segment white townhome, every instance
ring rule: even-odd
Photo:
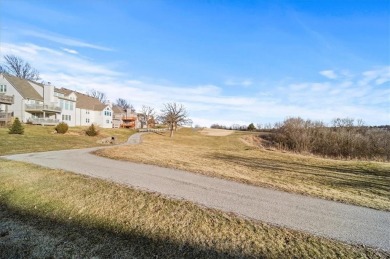
[[[112,106],[110,103],[106,104],[101,102],[96,98],[65,88],[61,88],[57,90],[59,95],[65,97],[70,98],[74,98],[76,101],[76,107],[75,111],[71,115],[71,119],[75,121],[75,125],[80,126],[87,126],[93,123],[101,127],[106,128],[113,128],[112,120],[113,116]],[[65,119],[62,120],[66,122],[66,115],[68,113],[63,112]],[[62,110],[66,109],[65,102]]]
[[[67,123],[70,126],[88,126],[94,124],[104,128],[112,128],[112,109],[110,104],[105,104],[101,102],[96,98],[67,89],[61,88],[56,88],[49,84],[43,84],[21,79],[11,75],[0,73],[0,100],[5,100],[0,102],[0,123],[3,117],[9,119],[10,116],[19,118],[22,122],[43,125],[55,125],[62,121]]]

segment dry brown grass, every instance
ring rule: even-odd
[[[216,129],[205,128],[200,131],[199,132],[204,135],[213,136],[226,136],[230,135],[234,133],[235,132],[231,130],[217,129]]]
[[[0,159],[0,258],[89,258],[94,257],[103,258],[233,258],[384,258],[389,255],[372,249],[348,245],[298,232],[238,218],[233,215],[199,207],[189,202],[172,200],[153,194],[132,189],[105,181],[56,170],[52,170],[29,164]]]
[[[190,129],[183,129],[178,131],[174,138],[170,138],[166,135],[152,134],[144,135],[142,145],[117,147],[98,151],[98,155],[140,163],[152,164],[160,166],[180,169],[255,185],[269,187],[291,192],[314,196],[383,210],[390,211],[390,163],[385,163],[362,161],[344,161],[321,158],[261,149],[249,144],[250,138],[242,142],[242,138],[249,133],[237,133],[223,137],[219,137],[203,135]]]

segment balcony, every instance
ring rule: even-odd
[[[28,123],[30,123],[34,125],[40,125],[45,126],[45,125],[49,126],[53,126],[58,124],[61,121],[58,119],[40,118],[30,118],[28,121]]]
[[[14,98],[13,96],[3,95],[5,94],[0,94],[0,104],[5,104],[10,105],[14,103]]]
[[[25,110],[28,112],[48,112],[61,113],[61,107],[53,105],[39,104],[26,104],[25,106]]]
[[[0,112],[0,125],[6,125],[11,122],[12,116],[13,118],[13,113],[10,113]]]

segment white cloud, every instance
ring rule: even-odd
[[[30,30],[24,30],[20,32],[25,35],[31,36],[47,40],[65,45],[69,46],[78,47],[88,48],[100,50],[105,51],[112,51],[112,49],[110,48],[88,43],[75,39],[74,39],[60,35],[54,34],[47,32],[41,32]]]
[[[359,82],[359,86],[360,84],[361,86],[369,84],[373,82],[377,85],[380,85],[385,83],[390,82],[390,66],[385,66],[387,67],[378,68],[374,70],[369,70],[362,73],[362,78]]]
[[[320,71],[319,73],[329,79],[337,79],[338,77],[338,75],[332,70],[322,70],[324,71]]]
[[[252,85],[253,83],[254,82],[250,79],[240,79],[242,80],[236,79],[229,79],[225,81],[225,85],[232,86],[238,86],[247,87]]]
[[[66,48],[62,48],[62,50],[71,54],[77,54],[79,53],[75,50]]]
[[[327,80],[315,82],[287,82],[282,81],[278,84],[268,83],[276,87],[264,88],[257,94],[245,94],[245,90],[232,96],[225,95],[223,87],[211,84],[178,86],[171,83],[134,78],[125,73],[121,73],[116,65],[107,63],[101,64],[91,61],[84,57],[60,50],[56,50],[32,44],[18,44],[2,43],[2,54],[14,54],[22,57],[30,63],[41,72],[41,77],[58,87],[64,87],[83,92],[94,89],[105,92],[111,101],[121,98],[128,99],[137,109],[144,105],[150,105],[159,110],[164,102],[180,102],[186,106],[194,123],[203,126],[209,126],[214,123],[218,123],[228,126],[234,123],[240,124],[278,122],[289,116],[298,116],[327,122],[336,117],[346,117],[361,118],[369,124],[389,124],[389,113],[384,107],[388,107],[388,101],[390,97],[390,89],[383,87],[378,87],[378,83],[384,83],[389,81],[389,68],[380,68],[368,71],[348,77],[340,76],[337,81],[333,80]],[[365,84],[358,84],[364,80]]]

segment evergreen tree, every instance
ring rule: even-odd
[[[9,129],[9,134],[24,134],[24,129],[18,117],[16,117],[13,123]]]
[[[252,122],[250,125],[249,123],[249,126],[247,128],[248,131],[254,131],[256,128]]]

